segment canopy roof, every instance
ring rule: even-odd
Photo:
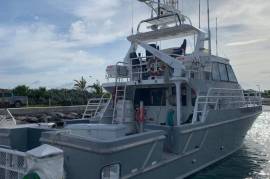
[[[184,37],[200,33],[205,33],[199,29],[198,29],[191,25],[185,24],[181,24],[183,25],[178,26],[161,29],[160,29],[153,31],[143,33],[139,33],[134,35],[129,36],[127,39],[130,41],[135,41],[150,42],[163,40],[167,40],[171,39]]]

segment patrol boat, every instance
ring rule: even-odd
[[[111,95],[105,95],[97,99],[90,99],[81,120],[66,121],[63,127],[45,124],[16,126],[5,126],[0,129],[0,179],[35,177],[45,179],[59,179],[64,177],[68,179],[175,179],[184,178],[232,154],[240,148],[247,133],[255,120],[262,112],[262,107],[260,94],[255,92],[245,93],[238,82],[229,60],[212,54],[210,28],[208,28],[208,33],[192,25],[191,20],[178,9],[178,0],[155,1],[151,0],[139,0],[152,9],[152,17],[144,20],[139,23],[136,33],[127,38],[131,45],[124,59],[114,65],[108,66],[106,71],[108,81],[102,85]],[[15,121],[13,118],[0,121]]]

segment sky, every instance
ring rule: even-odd
[[[105,83],[105,70],[107,65],[114,64],[125,56],[129,46],[126,36],[130,35],[133,25],[135,29],[138,22],[150,16],[150,11],[145,5],[135,0],[37,0],[1,0],[0,11],[0,88],[10,88],[24,84],[34,88],[41,86],[49,88],[72,88],[75,79],[80,79],[82,75],[91,83],[97,80]],[[211,26],[214,34],[215,17],[218,17],[218,47],[219,55],[230,59],[239,81],[244,88],[256,88],[258,84],[263,89],[270,89],[270,10],[270,1],[262,0],[210,0],[211,8]],[[192,19],[194,25],[198,25],[198,0],[183,0],[179,8]],[[206,9],[204,0],[202,0],[202,28],[206,30]],[[213,53],[217,49],[213,43]]]

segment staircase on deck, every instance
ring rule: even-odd
[[[88,101],[87,105],[83,114],[82,120],[83,119],[88,119],[93,122],[98,121],[105,117],[104,115],[106,111],[109,107],[111,103],[112,99],[111,97],[105,97],[105,93],[101,98],[93,98]]]

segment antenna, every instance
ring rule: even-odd
[[[131,32],[133,36],[134,33],[134,2],[135,1],[131,0],[132,2],[131,7],[132,5],[132,27]]]
[[[216,18],[216,56],[218,56],[218,18]]]
[[[184,13],[184,2],[183,1],[185,0],[182,0],[182,13]]]
[[[212,52],[211,41],[211,37],[210,22],[210,11],[209,4],[209,0],[207,0],[207,8],[208,22],[208,41],[209,41],[208,45],[210,46],[208,48],[209,54],[210,57],[212,53],[211,50]]]
[[[199,30],[201,27],[201,0],[199,0]]]

